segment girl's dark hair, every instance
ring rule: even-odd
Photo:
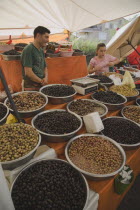
[[[34,31],[34,39],[36,37],[37,33],[41,34],[42,35],[46,33],[50,34],[50,30],[42,26],[39,26],[35,28]]]
[[[97,46],[96,50],[96,54],[97,56],[97,51],[98,51],[100,47],[105,47],[107,46],[103,43],[99,43]]]

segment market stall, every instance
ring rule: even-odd
[[[121,117],[116,119],[117,126],[111,129],[105,128],[106,117],[113,116],[119,116],[121,108],[125,105],[135,104],[139,92],[125,84],[119,88],[114,85],[113,80],[105,76],[98,78],[86,77],[87,73],[86,56],[78,56],[47,58],[46,61],[48,65],[48,85],[35,92],[26,92],[14,93],[12,97],[16,105],[18,112],[11,102],[10,97],[5,100],[4,104],[0,103],[0,141],[0,194],[4,188],[4,200],[0,208],[7,205],[14,210],[13,203],[16,209],[20,208],[25,209],[54,209],[105,210],[115,210],[126,193],[129,188],[121,195],[116,194],[114,187],[114,182],[115,178],[122,170],[127,163],[132,169],[135,178],[139,172],[140,152],[139,146],[140,142],[138,136],[140,129],[139,125],[127,119]],[[97,2],[84,0],[81,2],[77,0],[69,1],[62,0],[44,1],[8,1],[0,3],[0,10],[4,21],[1,21],[0,28],[3,30],[7,29],[14,30],[14,28],[21,29],[29,29],[33,30],[37,25],[43,25],[51,30],[58,30],[67,29],[69,34],[75,31],[98,24],[112,20],[137,12],[140,4],[137,0],[132,5],[131,0],[128,1],[127,8],[125,2],[116,0],[112,5],[112,10],[108,9],[110,5],[110,0],[105,3],[104,8],[98,9],[104,1]],[[22,69],[19,52],[13,52],[16,54],[8,54],[4,52],[3,57],[16,55],[18,60],[0,60],[0,68],[2,68],[5,77],[13,92],[18,92],[22,90]],[[65,149],[67,145],[77,138],[80,143],[78,134],[84,134],[82,139],[83,147],[78,145],[81,153],[88,155],[89,159],[84,159],[82,155],[76,151],[77,147],[71,151],[72,164],[69,160]],[[131,137],[127,128],[126,123],[137,132],[132,132],[134,143],[131,141]],[[72,54],[74,50],[67,48],[64,53],[61,48],[60,55]],[[101,132],[106,132],[107,129],[115,137],[103,136]],[[94,90],[104,91],[102,94],[95,99]],[[125,140],[120,136],[119,127],[124,136],[126,132]],[[85,134],[89,127],[91,130],[91,134]],[[132,180],[128,179],[129,187],[132,185]],[[113,85],[113,94],[109,87]],[[83,176],[89,171],[89,177]],[[0,90],[4,89],[0,82]],[[9,190],[5,187],[8,182]],[[122,146],[126,145],[125,152]],[[89,118],[92,122],[87,124]],[[86,144],[90,141],[90,147]],[[17,123],[22,121],[27,123]],[[10,37],[9,44],[12,42]],[[5,182],[4,174],[7,179]],[[43,84],[43,78],[40,84]],[[16,115],[17,119],[11,113]],[[135,117],[130,115],[126,117]],[[76,163],[80,164],[75,167]],[[109,95],[105,94],[109,91]],[[8,199],[9,202],[4,202]],[[95,135],[92,133],[99,133]],[[95,164],[93,160],[95,157]]]

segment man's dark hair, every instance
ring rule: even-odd
[[[42,26],[39,26],[35,28],[34,31],[34,39],[36,37],[37,33],[41,34],[42,35],[46,33],[50,34],[50,30]]]

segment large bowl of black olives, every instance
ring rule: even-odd
[[[107,86],[108,87],[109,87],[114,84],[113,80],[108,77],[104,75],[89,75],[88,77],[100,80],[100,83]]]
[[[89,187],[87,182],[83,175],[66,161],[58,159],[42,159],[27,165],[19,174],[14,181],[11,187],[11,196],[16,210],[25,209],[37,209],[35,210],[44,209],[59,209],[63,210],[70,209],[86,210],[89,200]]]
[[[48,110],[40,113],[35,116],[32,120],[31,122],[32,126],[38,130],[38,131],[46,141],[51,142],[63,142],[67,141],[71,138],[75,136],[77,132],[81,129],[83,123],[81,117],[76,114],[67,112],[66,110],[60,109],[51,109],[53,110]]]
[[[109,111],[117,110],[122,108],[127,101],[127,98],[124,96],[120,94],[114,93],[116,92],[108,91],[100,91],[96,92],[92,94],[91,93],[91,98],[95,101],[102,103],[107,106]]]
[[[122,117],[113,116],[115,117],[109,117],[102,120],[104,126],[104,130],[102,130],[103,135],[107,136],[107,137],[111,138],[121,145],[124,149],[128,150],[135,149],[140,146],[140,125],[129,119],[126,119]]]
[[[40,92],[41,92],[46,95],[47,95],[48,98],[50,103],[55,104],[60,104],[67,103],[73,100],[75,95],[76,95],[76,91],[75,90],[72,86],[64,84],[49,84],[51,85],[42,86],[44,87],[40,88]]]

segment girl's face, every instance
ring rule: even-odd
[[[106,47],[100,47],[97,52],[98,57],[103,58],[106,52]]]

